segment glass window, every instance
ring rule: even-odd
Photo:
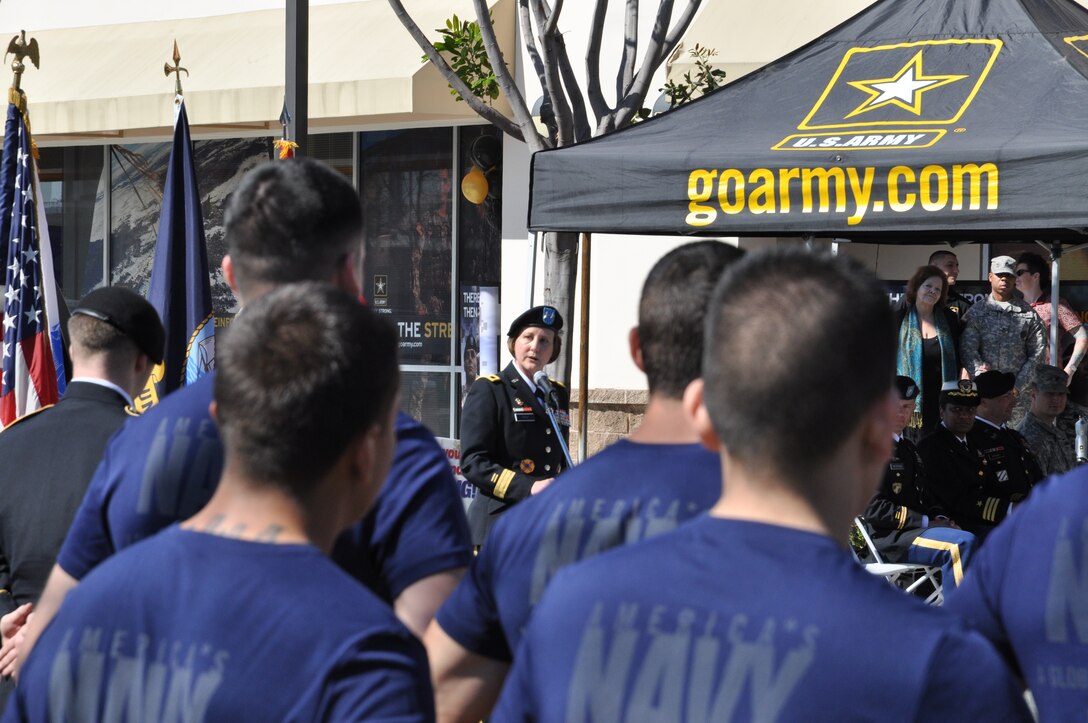
[[[453,328],[451,306],[452,250],[452,131],[448,128],[371,132],[360,133],[361,154],[360,191],[363,203],[366,248],[364,294],[375,310],[389,315],[399,330],[401,363],[407,365],[450,365]]]
[[[104,282],[103,248],[105,236],[105,198],[104,149],[100,146],[41,148],[38,164],[39,175],[57,277],[63,294],[71,305]]]
[[[446,437],[451,436],[450,388],[452,376],[448,371],[414,371],[407,369],[401,373],[401,408],[405,413],[422,422],[437,436]]]
[[[111,283],[129,287],[144,295],[148,293],[171,143],[153,143],[111,147],[112,186],[111,211]],[[237,302],[222,275],[220,265],[226,249],[223,227],[223,214],[229,197],[249,169],[270,158],[271,142],[269,138],[194,141],[194,161],[196,165],[207,248],[213,307],[217,316],[229,316],[237,311]]]

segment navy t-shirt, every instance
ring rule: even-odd
[[[211,498],[223,468],[223,451],[217,428],[207,411],[214,392],[214,373],[165,397],[145,414],[126,423],[111,439],[58,556],[58,565],[77,581],[113,553],[199,511]],[[393,464],[370,514],[339,541],[333,558],[390,604],[407,586],[425,577],[469,564],[472,548],[463,506],[445,454],[425,426],[400,412],[396,419],[397,444]]]
[[[710,508],[721,495],[721,470],[718,456],[697,445],[642,444],[623,439],[561,475],[544,492],[519,503],[498,520],[464,578],[435,617],[443,630],[467,650],[493,659],[509,661],[533,609],[553,576],[564,566],[619,545],[629,544],[676,528],[678,524]]]
[[[1034,488],[1029,498],[991,533],[969,567],[960,588],[946,592],[946,608],[964,616],[1002,650],[1015,657],[1023,677],[1032,692],[1042,721],[1084,720],[1088,712],[1088,493],[1088,469],[1082,468],[1061,477],[1052,478]]]
[[[373,720],[433,720],[433,696],[424,649],[383,602],[347,575],[310,544],[279,545],[231,539],[174,528],[130,548],[98,567],[70,594],[29,657],[4,720],[254,721]]]
[[[987,640],[944,611],[926,606],[865,572],[838,544],[825,536],[783,527],[704,516],[653,540],[604,553],[561,571],[532,615],[492,721],[809,721],[880,720],[1031,721],[1014,676]]]

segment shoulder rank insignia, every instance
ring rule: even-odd
[[[501,377],[498,375],[491,374],[493,375],[488,375],[481,377],[492,383],[497,383],[501,381]]]
[[[46,410],[51,408],[56,405],[50,404],[38,409],[27,413],[20,417],[14,420],[0,431],[1,432],[5,430],[10,429],[14,426]]]
[[[560,381],[556,380],[551,380],[552,384],[555,386],[557,386],[565,389],[566,388],[565,384]]]

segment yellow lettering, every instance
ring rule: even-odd
[[[750,175],[748,180],[754,187],[749,194],[748,202],[751,213],[755,214],[770,213],[776,213],[774,188],[775,178],[773,173],[768,169],[755,169]],[[755,185],[758,181],[759,185]]]
[[[780,208],[782,213],[788,213],[790,208],[789,184],[790,180],[800,180],[800,169],[794,168],[779,169],[779,190]]]
[[[713,184],[718,172],[699,169],[690,172],[688,184],[689,212],[685,220],[688,225],[699,227],[709,225],[715,221],[717,213],[712,206],[703,204],[713,196]]]
[[[823,168],[807,168],[802,170],[801,175],[802,187],[803,213],[812,213],[812,190],[813,180],[818,181],[819,205],[819,211],[825,213],[830,210],[830,180],[835,179],[835,212],[842,212],[846,210],[846,205],[843,192],[845,187],[845,175],[842,169],[838,168],[827,169]]]
[[[718,181],[718,199],[719,205],[724,213],[734,215],[743,212],[745,204],[745,180],[743,174],[735,169],[726,169],[721,172]],[[733,202],[729,200],[730,190],[730,184],[734,185]]]
[[[905,193],[904,200],[900,200],[899,191],[899,179],[902,178],[905,182],[912,183],[917,179],[913,170],[905,166],[895,166],[889,171],[888,180],[888,199],[890,208],[895,211],[900,212],[908,211],[915,205],[916,197],[914,193]]]
[[[850,167],[847,171],[851,190],[855,205],[855,212],[847,218],[848,225],[856,225],[861,222],[869,206],[875,173],[875,169],[871,167],[865,167],[863,177],[859,179],[857,169]]]
[[[937,165],[927,165],[921,170],[920,179],[919,194],[922,206],[925,210],[931,212],[940,211],[948,205],[948,177],[946,169]],[[932,193],[934,184],[936,188],[936,196]],[[935,185],[932,179],[936,180]]]
[[[969,182],[969,209],[974,210],[981,209],[982,175],[986,173],[987,209],[995,209],[998,205],[998,179],[999,175],[997,166],[992,163],[986,163],[981,165],[972,164],[954,164],[952,168],[952,180],[953,186],[952,209],[957,210],[963,209],[963,193],[965,176]]]

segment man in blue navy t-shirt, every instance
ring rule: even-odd
[[[356,523],[375,502],[393,457],[398,376],[396,331],[350,295],[322,282],[308,282],[277,288],[248,307],[219,347],[213,411],[225,446],[225,466],[211,501],[194,516],[120,552],[91,572],[67,598],[25,663],[4,721],[89,720],[202,721],[281,720],[434,720],[433,699],[424,648],[382,601],[327,558],[339,533]]]
[[[1032,489],[1031,495],[990,534],[958,589],[946,593],[946,609],[966,617],[1016,664],[1037,705],[1040,721],[1082,721],[1088,709],[1088,546],[1088,469],[1081,468],[1060,477],[1050,478]]]
[[[702,379],[689,386],[683,401],[705,445],[719,452],[724,480],[720,499],[707,514],[659,537],[607,552],[562,570],[546,591],[526,629],[492,721],[642,721],[1030,720],[1015,677],[988,642],[945,611],[928,607],[863,571],[846,549],[847,531],[874,489],[889,455],[894,421],[892,382],[897,339],[883,288],[873,274],[852,259],[781,247],[751,254],[726,270],[708,309]]]
[[[743,254],[738,248],[716,241],[702,241],[681,246],[662,257],[649,273],[641,292],[638,326],[630,331],[631,356],[647,377],[650,396],[642,422],[635,432],[562,475],[548,490],[515,506],[499,520],[461,583],[439,611],[425,638],[432,667],[438,709],[444,719],[485,719],[496,699],[525,624],[553,575],[566,565],[610,548],[639,541],[667,531],[710,508],[721,492],[718,457],[703,448],[681,405],[685,387],[699,375],[705,314],[709,297],[723,270]]]
[[[89,487],[20,646],[20,661],[70,589],[87,573],[113,553],[199,510],[211,496],[224,461],[217,428],[207,411],[215,379],[203,379],[168,396],[142,416],[127,423],[111,441]],[[407,626],[420,636],[439,605],[458,582],[471,556],[471,542],[461,501],[445,455],[427,428],[402,413],[397,417],[397,452],[389,477],[371,514],[341,540],[333,557],[392,606]],[[224,218],[228,253],[223,262],[224,275],[244,306],[276,286],[293,281],[322,280],[358,296],[361,267],[362,211],[357,192],[342,175],[310,158],[265,164],[250,172],[232,196]],[[0,655],[0,674],[8,656]]]

